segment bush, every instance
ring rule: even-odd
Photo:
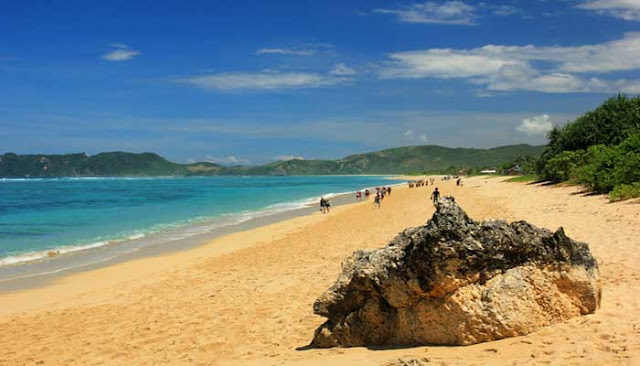
[[[583,166],[576,170],[577,182],[583,184],[595,192],[602,193],[607,193],[613,190],[617,186],[624,185],[640,181],[640,134],[636,134],[631,136],[620,144],[615,146],[596,145],[589,147],[586,158],[587,163]]]
[[[608,145],[615,145],[619,144],[629,136],[635,134],[640,133],[640,98],[629,98],[623,95],[618,96],[607,100],[594,110],[586,113],[571,123],[568,124],[559,130],[554,142],[557,148],[562,151],[567,150],[586,150],[589,146],[601,144]]]
[[[613,201],[617,201],[640,197],[640,182],[635,182],[630,184],[624,184],[616,186],[610,193],[610,199],[613,203]]]
[[[623,95],[618,96],[607,100],[594,110],[588,112],[561,128],[555,127],[548,133],[549,144],[541,156],[536,168],[538,174],[545,178],[544,170],[547,169],[546,165],[554,158],[566,151],[588,150],[590,146],[599,145],[613,146],[621,143],[631,136],[640,134],[640,98],[629,98]]]
[[[546,163],[541,173],[541,177],[546,180],[556,183],[572,180],[575,177],[577,169],[585,164],[586,153],[582,150],[576,151],[564,151],[549,159]]]
[[[555,127],[548,133],[549,144],[536,164],[536,171],[542,179],[556,183],[566,181],[572,181],[584,185],[595,193],[611,193],[612,200],[624,199],[637,196],[640,182],[640,98],[628,98],[620,94],[614,98],[610,98],[594,110],[588,112],[561,128]]]
[[[616,186],[616,180],[614,176],[614,172],[618,153],[615,148],[610,147],[603,145],[596,145],[589,148],[587,154],[588,163],[578,169],[575,174],[577,182],[584,185],[592,191],[600,193],[605,193],[610,191]]]
[[[640,182],[640,133],[631,136],[621,143],[618,147],[618,155],[615,172],[617,181],[622,184],[626,184],[634,182]]]

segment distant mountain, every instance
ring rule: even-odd
[[[0,156],[0,177],[68,177],[91,176],[143,176],[184,175],[189,170],[183,165],[170,162],[154,153],[146,153],[138,154],[122,152],[107,152],[91,156],[83,153],[58,155],[17,155],[10,152]]]
[[[545,147],[520,144],[487,149],[451,148],[431,145],[403,147],[349,156],[338,160],[297,160],[279,161],[259,166],[227,166],[206,162],[187,164],[180,164],[171,162],[154,153],[146,153],[138,154],[122,152],[108,152],[90,156],[86,154],[46,155],[18,155],[9,152],[0,156],[0,177],[8,178],[25,177],[70,177],[93,176],[201,176],[224,175],[316,175],[339,174],[397,174],[428,171],[434,172],[453,167],[467,167],[472,168],[497,166],[522,156],[539,156]]]
[[[459,148],[450,148],[432,145],[414,146],[395,148],[369,153],[352,155],[338,161],[341,165],[341,169],[346,173],[382,173],[382,174],[432,171],[440,171],[452,167],[467,167],[471,168],[484,167],[494,167],[506,162],[511,161],[520,156],[539,156],[543,150],[545,146],[534,146],[522,144],[505,146],[487,149]]]

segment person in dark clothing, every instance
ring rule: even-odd
[[[438,201],[440,194],[440,193],[437,187],[436,187],[434,191],[432,192],[431,197],[430,197],[434,205],[436,205]]]

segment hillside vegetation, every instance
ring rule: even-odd
[[[349,156],[338,160],[299,160],[279,161],[259,166],[227,166],[206,162],[187,164],[179,164],[171,162],[153,153],[136,154],[123,152],[102,153],[92,156],[85,154],[47,155],[19,155],[8,153],[0,156],[0,177],[66,177],[89,176],[199,176],[222,175],[316,175],[339,174],[397,174],[427,171],[434,172],[448,169],[494,167],[523,156],[538,156],[543,150],[543,146],[518,145],[506,146],[488,149],[450,148],[426,145],[395,148],[374,152]]]
[[[187,171],[183,165],[170,162],[156,154],[150,153],[137,154],[121,152],[108,152],[90,156],[85,153],[57,155],[17,155],[10,152],[0,156],[0,177],[66,177],[89,176],[139,176],[182,175]]]
[[[610,193],[612,200],[623,199],[640,196],[640,98],[629,98],[622,95],[607,100],[594,110],[588,112],[561,128],[555,128],[548,133],[549,143],[537,164],[537,172],[542,179],[556,183],[566,181],[584,185],[595,193]]]

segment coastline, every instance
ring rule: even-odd
[[[133,260],[60,278],[42,287],[0,295],[0,341],[5,347],[0,364],[44,363],[49,364],[89,364],[94,363],[152,365],[158,364],[269,365],[389,365],[399,359],[428,358],[435,364],[563,364],[624,365],[640,361],[640,322],[635,316],[640,310],[640,297],[635,290],[640,286],[640,257],[633,238],[640,237],[640,206],[636,202],[608,203],[604,196],[584,196],[577,187],[549,187],[531,184],[505,183],[500,179],[474,178],[465,179],[463,187],[455,187],[455,182],[437,182],[442,194],[452,194],[473,219],[526,220],[536,225],[554,230],[561,225],[570,237],[587,242],[600,264],[604,293],[602,306],[595,314],[576,318],[541,330],[530,335],[464,347],[425,347],[368,349],[360,347],[347,349],[304,349],[323,318],[313,315],[312,304],[316,297],[336,280],[342,259],[357,249],[376,248],[385,245],[402,229],[425,223],[434,209],[426,202],[432,187],[413,188],[397,187],[378,211],[368,201],[336,207],[328,216],[316,213],[224,236],[193,249]]]
[[[40,259],[14,264],[0,266],[0,295],[5,292],[18,291],[44,286],[60,278],[70,275],[98,269],[124,262],[148,257],[159,256],[193,249],[204,245],[216,239],[230,234],[253,229],[312,214],[318,211],[314,196],[300,201],[288,201],[261,209],[256,211],[231,215],[231,218],[249,214],[249,219],[232,222],[179,239],[162,241],[154,244],[135,246],[137,238],[96,246],[89,244],[84,248],[50,258],[44,256]],[[332,193],[328,192],[322,196],[330,198],[334,207],[356,203],[353,198],[355,191]],[[365,175],[372,176],[389,177],[390,186],[398,186],[403,184],[402,177],[383,175]],[[276,209],[276,207],[291,206],[287,209]]]

